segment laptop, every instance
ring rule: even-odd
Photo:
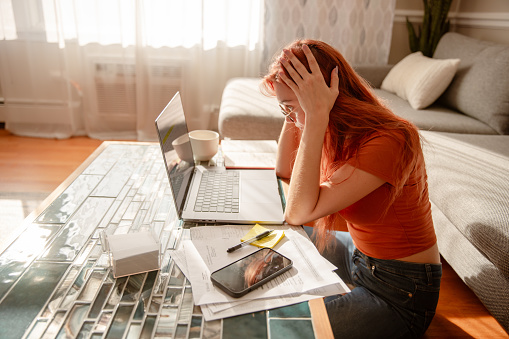
[[[228,169],[218,166],[204,166],[195,164],[192,148],[188,136],[188,129],[180,95],[178,91],[160,114],[155,121],[164,161],[177,212],[180,219],[185,221],[223,223],[254,224],[283,224],[284,216],[281,192],[274,170],[258,169]]]

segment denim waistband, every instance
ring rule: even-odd
[[[368,267],[376,266],[390,270],[395,273],[399,273],[403,275],[416,277],[417,278],[424,278],[429,277],[430,274],[435,275],[441,275],[442,271],[442,264],[433,264],[417,263],[401,261],[397,260],[385,259],[379,259],[368,256],[363,253],[357,249],[354,249],[354,255],[360,256],[366,263]]]

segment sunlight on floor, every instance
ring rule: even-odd
[[[448,317],[447,320],[456,326],[467,335],[471,336],[473,338],[478,337],[479,333],[491,333],[490,338],[508,338],[507,334],[501,326],[493,317],[488,315],[484,316],[475,315],[471,317],[465,316],[459,317]]]

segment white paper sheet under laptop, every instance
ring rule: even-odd
[[[208,167],[195,165],[191,146],[188,137],[188,131],[180,95],[178,91],[155,121],[163,156],[179,218],[186,221],[229,223],[242,223],[283,224],[284,216],[278,182],[274,170],[230,170],[223,167]],[[219,182],[226,181],[225,187]]]

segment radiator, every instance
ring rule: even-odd
[[[125,118],[129,116],[135,117],[138,109],[146,110],[150,115],[154,114],[154,118],[158,115],[177,91],[183,91],[188,62],[184,60],[150,60],[144,65],[136,64],[132,61],[126,61],[122,58],[100,58],[93,60],[93,85],[92,94],[95,99],[94,106],[95,111],[104,118],[117,116]]]

